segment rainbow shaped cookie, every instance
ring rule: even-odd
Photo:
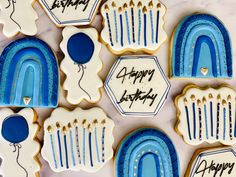
[[[37,157],[40,151],[40,146],[37,140],[36,136],[39,130],[39,126],[36,121],[37,121],[37,116],[33,109],[28,108],[22,109],[19,113],[14,113],[11,109],[7,108],[0,109],[0,142],[1,146],[0,151],[0,157],[2,161],[0,168],[0,176],[7,177],[11,177],[15,176],[20,177],[39,177],[40,165],[39,161]]]
[[[101,47],[101,45],[98,40],[98,33],[96,29],[92,28],[81,29],[74,27],[66,27],[63,31],[63,40],[60,45],[62,50],[65,55],[65,57],[61,63],[60,67],[62,71],[67,75],[66,79],[62,87],[67,91],[67,99],[69,103],[74,104],[78,104],[84,99],[90,102],[97,102],[101,97],[100,89],[103,85],[102,81],[98,74],[102,68],[102,63],[99,55]]]
[[[232,78],[233,73],[232,62],[232,51],[229,34],[227,30],[221,21],[215,17],[211,15],[205,14],[194,14],[184,18],[178,26],[173,34],[171,48],[171,66],[172,64],[171,73],[171,77],[176,78],[228,78],[226,79]]]
[[[58,103],[58,89],[59,81],[58,66],[56,57],[53,52],[47,44],[41,40],[36,38],[24,38],[15,41],[8,45],[4,50],[0,58],[0,105],[3,106],[31,107],[56,107]]]
[[[186,143],[193,145],[198,145],[204,142],[212,143],[219,142],[226,145],[231,145],[236,143],[236,119],[235,121],[236,113],[236,92],[228,86],[223,86],[216,89],[208,87],[206,88],[200,88],[194,85],[191,85],[186,87],[181,95],[177,96],[175,101],[177,110],[177,114],[178,120],[176,125],[176,129],[183,137]]]
[[[155,129],[149,128],[144,129],[140,129],[133,132],[124,139],[119,146],[115,160],[115,171],[116,177],[137,177],[142,176],[155,177],[159,176],[164,177],[180,177],[179,170],[179,165],[177,153],[174,146],[169,138],[163,133]]]
[[[102,109],[98,108],[94,108],[87,110],[82,110],[81,108],[77,108],[73,111],[69,111],[63,108],[57,108],[52,112],[51,117],[46,120],[44,124],[44,145],[42,149],[42,155],[45,160],[49,162],[50,168],[56,172],[66,171],[70,170],[77,171],[82,170],[88,172],[95,172],[102,168],[108,160],[109,161],[113,156],[113,150],[112,145],[114,141],[112,132],[114,127],[113,121],[106,116]]]
[[[185,177],[235,177],[236,171],[236,164],[235,166],[236,160],[236,151],[231,147],[222,147],[220,148],[202,149],[195,152],[191,161],[189,164],[188,169],[185,175]]]
[[[137,51],[144,51],[148,53],[153,53],[163,44],[167,37],[167,36],[163,28],[164,22],[163,18],[166,11],[166,7],[157,0],[144,1],[136,0],[121,0],[117,1],[109,0],[102,6],[101,11],[103,18],[104,29],[102,30],[101,35],[102,39],[111,51],[116,54],[121,54],[128,51],[134,52]]]

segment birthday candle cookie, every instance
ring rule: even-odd
[[[82,110],[81,108],[77,108],[73,111],[69,111],[63,108],[57,108],[52,112],[51,117],[46,120],[44,124],[44,145],[42,149],[42,155],[45,160],[49,162],[50,167],[56,172],[71,170],[76,171],[82,170],[88,172],[96,172],[105,165],[105,163],[113,157],[113,152],[112,145],[114,140],[112,132],[114,127],[113,121],[106,116],[102,109],[98,108],[94,108],[87,110]]]
[[[91,28],[81,29],[74,27],[66,27],[63,31],[63,40],[60,45],[61,48],[65,55],[65,57],[61,63],[60,69],[67,75],[66,79],[62,87],[67,91],[67,99],[69,103],[74,104],[78,104],[84,99],[90,102],[98,102],[101,96],[100,89],[103,85],[101,78],[97,75],[102,68],[102,63],[100,59],[99,52],[100,54],[101,45],[98,40],[98,34],[95,28]]]
[[[121,56],[113,66],[105,82],[105,88],[111,100],[117,109],[122,115],[127,116],[143,116],[147,117],[156,115],[163,105],[170,89],[170,84],[167,78],[162,70],[157,58],[154,56]]]
[[[37,117],[35,112],[31,108],[26,108],[15,114],[11,109],[7,108],[0,109],[0,142],[1,146],[0,151],[0,157],[2,161],[0,168],[0,176],[7,177],[11,177],[15,176],[20,177],[38,177],[38,173],[40,169],[39,161],[36,157],[40,150],[40,146],[36,139],[36,135],[39,129],[39,127],[36,121]]]
[[[136,51],[144,51],[148,53],[153,53],[163,44],[167,37],[167,36],[163,28],[164,22],[163,18],[166,11],[166,7],[157,0],[144,1],[140,0],[121,0],[117,1],[109,0],[102,6],[101,11],[103,18],[104,29],[102,30],[101,35],[102,39],[111,51],[116,54],[121,54],[127,51],[135,52]]]
[[[0,105],[3,106],[33,107],[56,107],[58,103],[58,89],[59,81],[58,66],[56,57],[50,47],[43,41],[39,39],[35,38],[22,38],[11,43],[5,48],[0,57]]]
[[[220,148],[202,149],[195,152],[191,161],[189,164],[188,169],[185,175],[185,177],[235,177],[236,171],[236,164],[235,166],[236,160],[236,151],[231,147],[222,147]]]
[[[32,6],[35,0],[1,0],[0,3],[0,23],[3,24],[3,32],[5,36],[10,37],[14,36],[15,35],[19,32],[20,32],[26,35],[30,35],[32,36],[36,34],[37,33],[37,29],[35,21],[36,21],[38,17],[37,14]]]
[[[46,12],[56,25],[61,27],[65,26],[74,25],[74,26],[81,25],[89,25],[93,20],[97,12],[99,6],[101,2],[101,0],[39,0],[40,3]]]
[[[162,132],[152,128],[146,128],[142,129],[138,129],[130,134],[121,142],[116,154],[115,163],[115,171],[116,177],[128,177],[147,176],[152,177],[156,176],[165,177],[180,177],[179,170],[179,165],[178,156],[174,146],[169,137]]]
[[[176,129],[183,137],[185,141],[189,144],[194,145],[198,145],[204,142],[212,143],[219,142],[226,145],[231,145],[236,143],[236,119],[235,121],[236,113],[236,92],[228,86],[223,86],[216,89],[208,87],[206,88],[200,88],[194,85],[191,85],[186,87],[181,95],[177,96],[176,101],[177,114],[178,120],[176,125]]]
[[[232,78],[233,73],[232,62],[232,51],[229,33],[222,22],[214,16],[206,14],[194,14],[184,18],[175,30],[173,34],[171,48],[171,77],[176,78],[228,78],[226,79]]]

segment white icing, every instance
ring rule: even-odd
[[[11,37],[15,35],[19,32],[20,32],[26,35],[30,35],[32,36],[36,34],[37,33],[37,29],[35,21],[36,21],[38,17],[37,14],[33,8],[32,5],[34,2],[34,0],[1,0],[0,3],[0,21],[3,25],[3,32],[7,37]]]
[[[39,0],[39,1],[43,7],[46,12],[56,25],[60,26],[79,25],[87,25],[91,23],[98,9],[101,0],[50,0]]]
[[[179,96],[177,100],[177,107],[179,111],[179,123],[177,126],[178,131],[182,134],[185,141],[189,144],[194,145],[198,145],[204,142],[213,143],[220,142],[226,145],[231,145],[236,143],[236,137],[234,136],[235,126],[235,117],[236,103],[235,98],[236,94],[234,90],[227,87],[223,87],[219,89],[207,88],[209,89],[203,90],[199,89],[195,87],[191,87],[187,89],[185,94]],[[191,135],[192,141],[190,138],[188,132],[188,126],[186,113],[185,108],[186,104],[188,108]],[[219,127],[218,140],[217,137],[217,103],[220,103],[219,122]],[[200,100],[200,104],[202,121],[202,132],[201,134],[202,138],[200,138],[200,123],[198,107],[199,109],[198,100]],[[193,102],[195,102],[196,127],[196,139],[194,139],[194,112],[192,108]],[[213,129],[213,136],[211,136],[211,119],[210,102],[212,100]],[[203,100],[204,96],[206,100],[205,102],[207,119],[205,119],[205,114]],[[231,103],[231,122],[230,124],[229,103]],[[195,94],[195,101],[192,101],[191,96]],[[225,120],[224,117],[224,108],[225,108],[226,115]],[[213,98],[211,99],[209,98],[209,94],[212,94]],[[220,100],[217,99],[218,95],[220,95]],[[187,103],[184,102],[185,98],[187,99]],[[223,102],[226,103],[223,107]],[[229,94],[231,98],[229,101]],[[224,125],[224,120],[226,122]],[[229,127],[231,123],[231,128]],[[223,130],[225,126],[225,131]],[[223,137],[225,133],[225,138]]]
[[[22,116],[26,119],[29,126],[29,135],[26,140],[20,143],[21,147],[20,150],[19,163],[26,169],[28,173],[28,177],[36,177],[40,169],[40,166],[38,162],[35,158],[35,156],[39,153],[40,149],[40,145],[39,144],[35,139],[36,135],[38,131],[39,127],[37,123],[35,123],[35,116],[36,116],[33,110],[29,108],[26,108],[17,113],[17,114]],[[25,177],[26,175],[25,171],[17,164],[16,160],[17,152],[13,152],[15,147],[11,146],[10,147],[10,142],[7,141],[3,138],[1,132],[0,135],[0,142],[1,146],[0,151],[0,157],[3,161],[0,167],[0,175],[3,175],[3,177],[15,177],[13,176],[21,177]],[[15,114],[11,109],[7,108],[3,108],[0,112],[0,127],[2,127],[2,124],[6,117],[10,116],[14,114]]]
[[[164,22],[163,18],[166,11],[166,7],[157,0],[150,1],[146,0],[147,1],[137,0],[121,0],[117,1],[109,0],[102,6],[101,11],[103,18],[104,29],[102,30],[101,35],[103,40],[109,47],[114,53],[119,54],[123,53],[127,51],[134,51],[143,50],[149,53],[154,53],[161,45],[167,39],[167,35],[163,28]],[[145,6],[147,11],[146,14],[146,28],[147,40],[147,44],[145,47],[144,40],[144,23],[144,8]],[[122,14],[123,28],[123,40],[124,45],[122,47],[121,40],[121,35],[122,37],[121,31],[120,14]],[[132,25],[132,15],[131,8],[133,7],[129,3],[133,4],[134,27]],[[128,21],[129,26],[127,23],[125,11],[127,11]],[[134,28],[135,41],[133,41],[133,30]],[[158,40],[156,43],[156,33],[158,33]],[[141,15],[139,20],[139,9],[141,11]],[[159,22],[157,13],[159,10]],[[142,6],[138,7],[138,5],[140,2]],[[139,21],[141,22],[141,27],[139,27]],[[112,47],[111,40],[112,37],[113,46]],[[107,15],[109,18],[109,23],[108,22]],[[138,41],[140,35],[140,43]],[[157,7],[158,3],[161,6]],[[130,44],[129,41],[129,34],[130,36]],[[109,24],[110,22],[110,31],[109,28]],[[118,39],[116,38],[118,33]],[[123,10],[120,12],[121,8]],[[158,25],[156,24],[158,20]],[[152,2],[152,5],[149,3]],[[111,31],[111,37],[110,36]]]
[[[120,111],[122,115],[133,116],[131,115],[140,116],[154,116],[160,110],[163,105],[167,95],[170,88],[170,84],[168,80],[162,70],[160,66],[156,57],[152,56],[123,56],[114,64],[106,80],[105,87],[107,92],[116,108]],[[134,101],[132,104],[131,96]]]
[[[99,52],[100,54],[101,45],[98,41],[98,34],[96,29],[92,28],[80,29],[72,26],[70,27],[66,27],[63,31],[63,40],[60,45],[61,48],[65,55],[65,57],[61,63],[60,68],[65,73],[67,77],[63,85],[63,88],[68,91],[67,94],[67,99],[69,103],[74,104],[78,104],[84,99],[90,102],[96,102],[100,100],[101,94],[99,90],[103,85],[101,78],[97,75],[102,68],[102,63],[100,59]],[[83,71],[79,72],[79,68],[70,57],[68,53],[67,46],[68,41],[72,35],[76,34],[79,33],[83,33],[89,36],[92,40],[94,44],[94,52],[92,57],[89,62],[82,65],[85,68],[83,76],[81,80],[82,72]],[[79,83],[80,81],[80,87]]]
[[[50,118],[47,119],[44,124],[44,145],[42,149],[42,155],[45,160],[49,162],[50,167],[57,172],[69,170],[77,171],[82,170],[89,172],[96,172],[105,165],[105,163],[113,157],[113,150],[112,146],[114,139],[112,132],[114,127],[113,121],[106,116],[102,109],[98,108],[93,108],[89,110],[82,110],[81,108],[77,108],[71,112],[63,108],[56,108],[53,112]],[[69,168],[66,168],[66,160],[64,144],[63,136],[65,135],[62,130],[64,125],[67,131],[66,134],[67,140],[68,160]],[[58,129],[60,132],[62,152],[62,158],[63,166],[60,165],[60,154],[57,136]],[[91,131],[92,139],[92,156],[93,166],[91,166],[90,157],[88,135]],[[50,137],[50,132],[47,130],[50,125],[52,129],[51,134],[53,135],[55,160],[54,160]],[[104,151],[104,162],[102,162],[102,136],[104,126],[105,128]],[[79,154],[76,141],[76,125],[78,126],[79,150]],[[83,153],[84,143],[83,144],[84,136],[84,127],[86,132],[85,139],[85,153]],[[71,146],[70,135],[70,129],[72,132],[73,146]],[[72,151],[71,148],[73,148],[73,152],[75,161],[75,166],[73,163]],[[96,141],[95,128],[97,128],[97,147],[96,146]],[[60,125],[59,130],[56,126],[57,121]],[[77,119],[78,123],[74,124],[75,119]],[[98,124],[94,124],[95,120],[97,120]],[[67,125],[70,123],[71,124],[71,128]],[[101,123],[105,120],[105,124]],[[86,120],[85,124],[82,123]],[[97,148],[98,146],[98,153],[97,153]],[[77,155],[80,154],[80,157]]]
[[[197,156],[194,160],[191,166],[190,171],[189,177],[221,177],[219,176],[226,177],[235,177],[236,171],[236,153],[233,148],[227,147],[223,147],[225,148],[219,148],[207,150],[200,153]]]

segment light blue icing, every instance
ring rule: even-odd
[[[116,161],[116,176],[119,177],[161,177],[159,176],[166,177],[179,177],[179,167],[178,158],[174,147],[172,143],[166,135],[154,129],[141,129],[134,132],[127,137],[121,144],[118,150]]]
[[[223,24],[216,18],[210,15],[204,14],[193,14],[195,15],[188,16],[179,24],[174,35],[172,47],[172,77],[193,78],[232,78],[232,56],[231,45],[229,35]],[[201,71],[202,68],[205,68],[209,71],[204,75]]]
[[[35,107],[56,107],[58,103],[58,93],[59,77],[58,66],[56,58],[53,52],[48,45],[44,42],[36,38],[23,38],[13,42],[5,48],[0,58],[0,105],[5,106]],[[31,100],[27,106],[24,102],[24,97],[29,97]]]

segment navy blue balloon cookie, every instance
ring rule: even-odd
[[[125,138],[121,143],[116,156],[115,163],[116,172],[116,177],[140,177],[144,176],[153,177],[179,177],[179,164],[178,160],[177,153],[173,144],[169,138],[163,133],[155,129],[149,128],[140,129],[132,133]]]
[[[29,108],[24,109],[19,112],[15,114],[10,108],[5,108],[0,111],[0,143],[1,145],[0,156],[3,161],[0,167],[0,176],[7,177],[12,177],[17,175],[19,177],[37,177],[40,169],[40,165],[38,160],[36,157],[40,150],[40,145],[35,138],[39,128],[38,124],[36,123],[37,117],[33,109]]]
[[[8,45],[4,50],[0,58],[0,105],[3,106],[31,107],[56,107],[58,103],[58,87],[59,83],[58,66],[56,57],[53,52],[48,45],[44,42],[36,38],[24,38],[15,41]]]
[[[232,68],[232,52],[229,34],[227,30],[220,20],[213,16],[206,14],[196,14],[185,17],[177,27],[173,35],[171,47],[172,47],[171,58],[172,60],[171,77],[176,78],[232,78],[233,73]]]

